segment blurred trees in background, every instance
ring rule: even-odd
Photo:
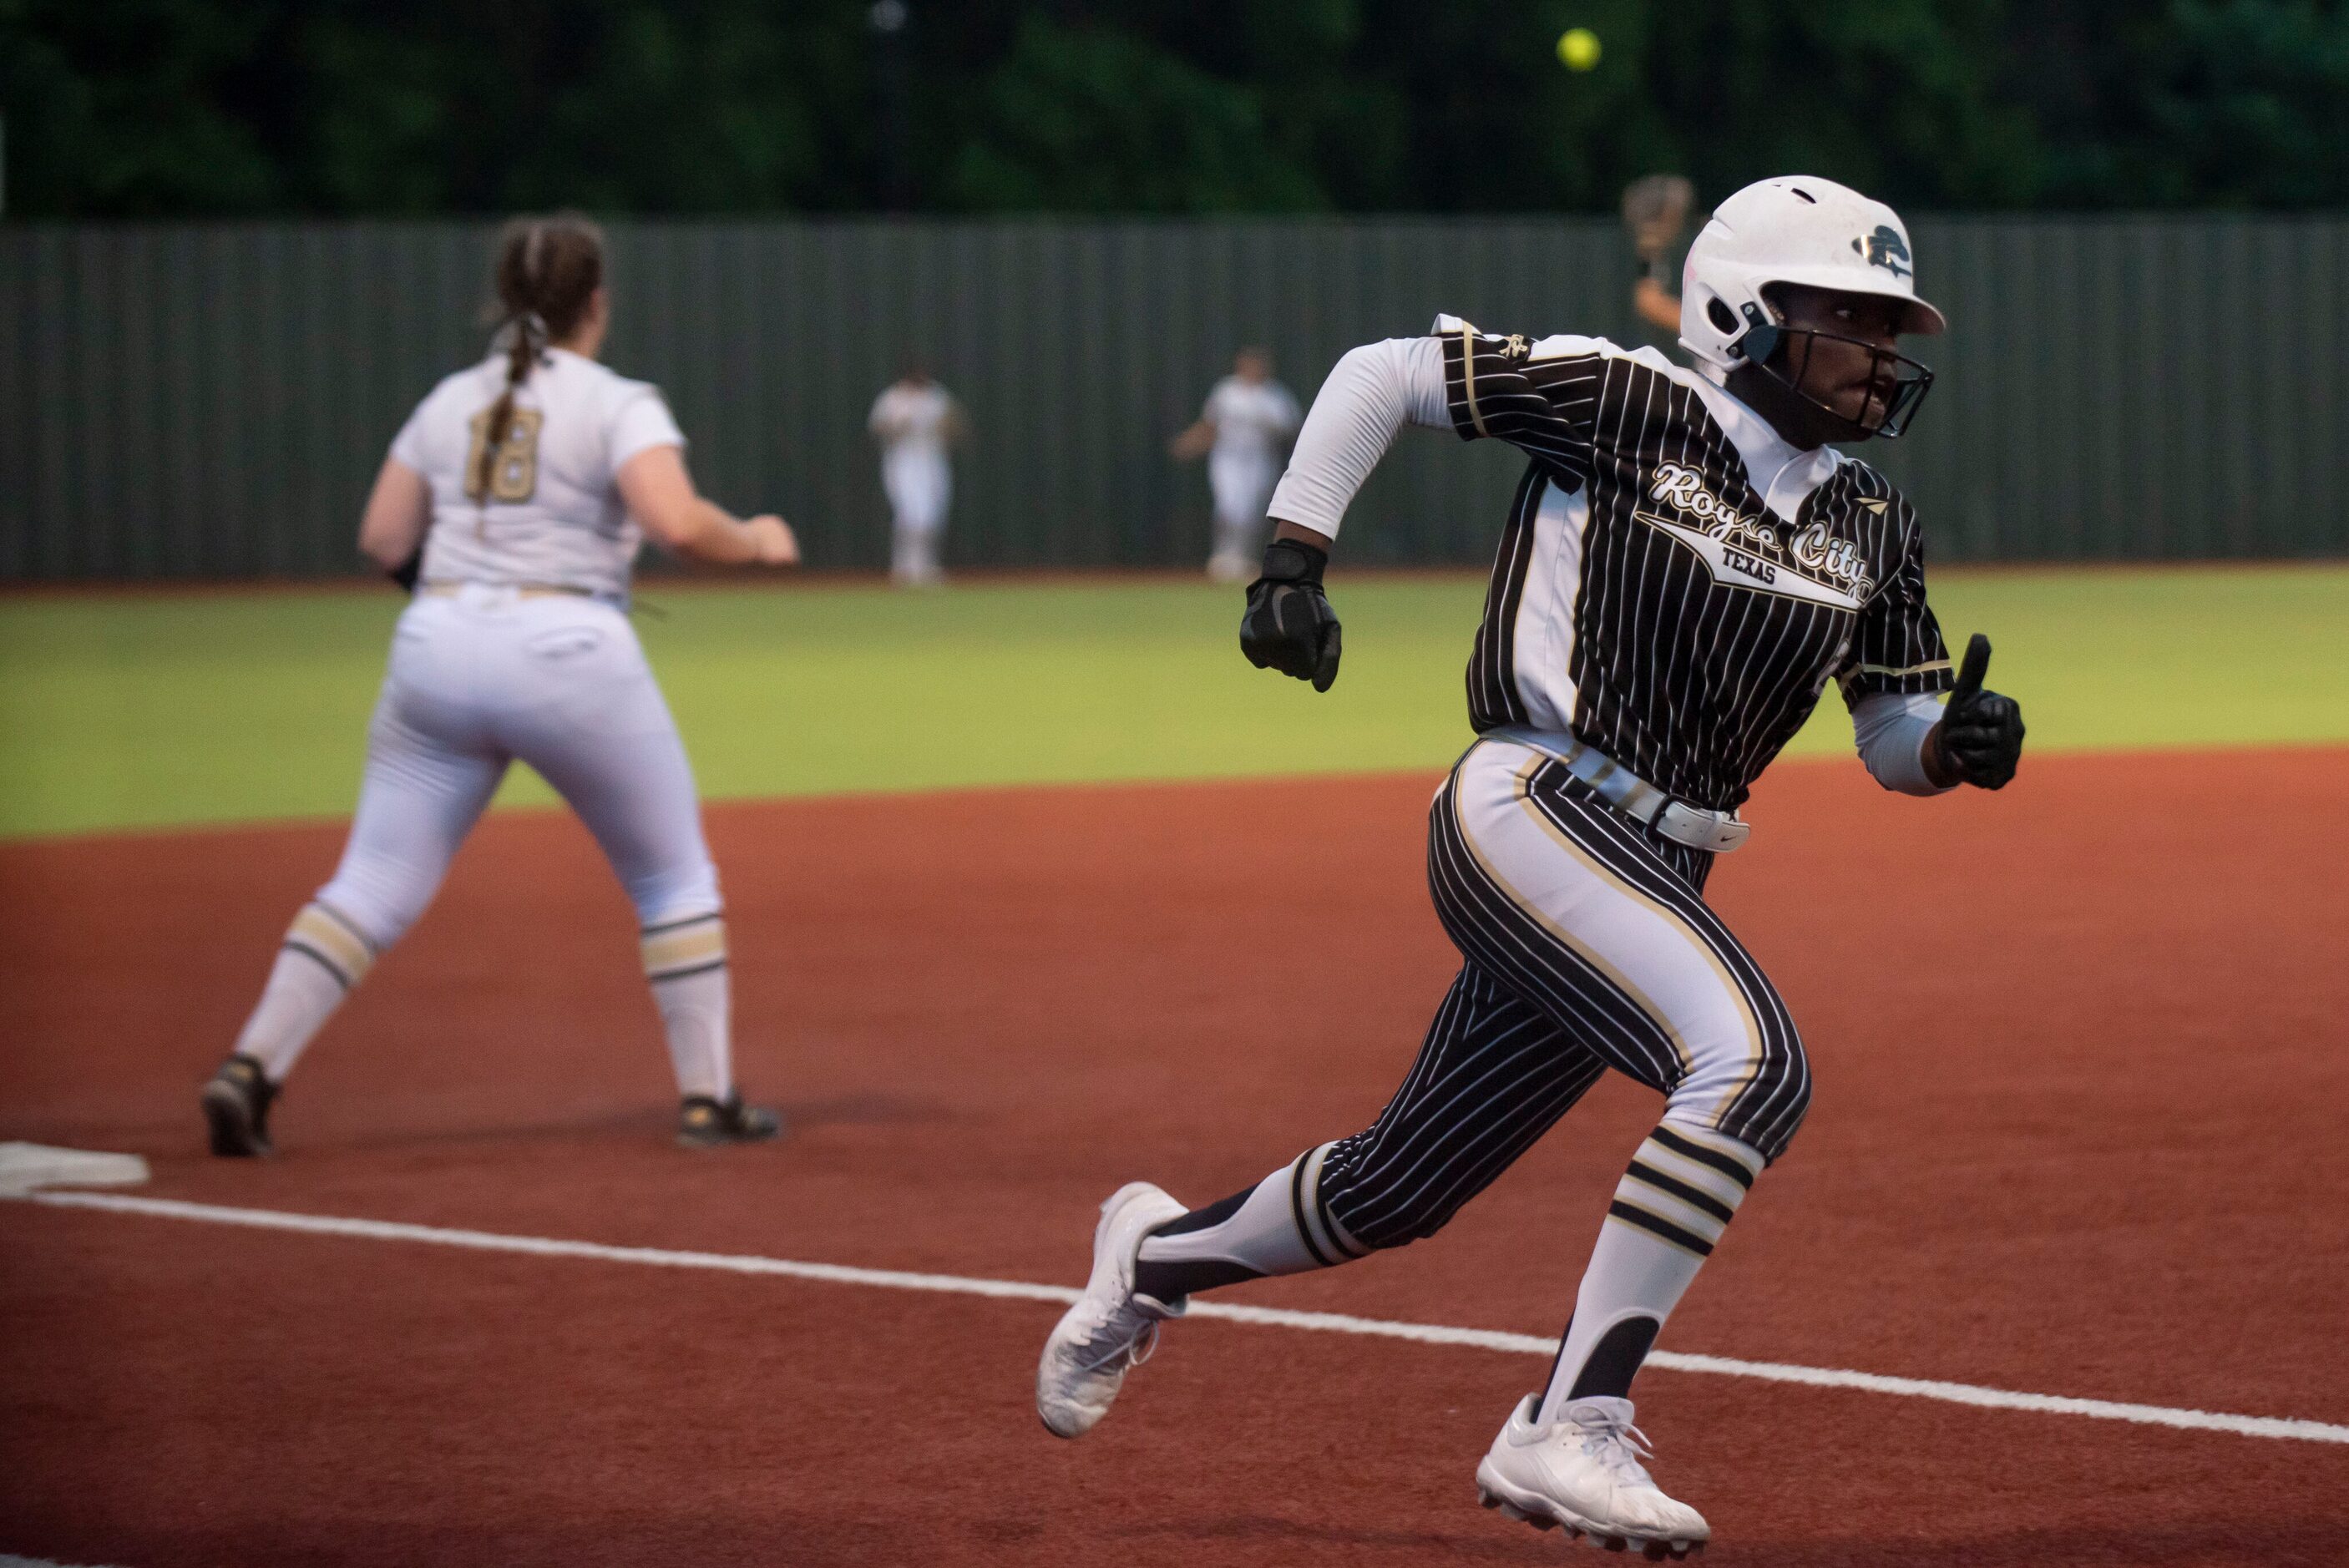
[[[1009,0],[719,0],[367,4],[345,0],[0,0],[0,97],[12,216],[419,215],[570,204],[599,211],[700,213],[864,211],[1127,212],[1605,210],[1627,179],[1655,169],[1686,171],[1711,198],[1766,172],[1816,171],[1917,209],[2349,206],[2349,0],[1392,0],[1025,3]],[[1605,46],[1596,70],[1568,72],[1552,47],[1568,26],[1590,26]]]

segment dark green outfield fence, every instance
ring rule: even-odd
[[[1266,342],[1302,397],[1353,343],[1422,331],[1439,309],[1508,332],[1599,331],[1630,342],[1628,253],[1612,224],[1586,221],[615,223],[613,364],[663,386],[680,417],[704,487],[733,508],[777,507],[799,525],[816,565],[873,565],[885,558],[885,512],[863,418],[904,354],[926,356],[973,414],[978,445],[958,466],[949,560],[1012,566],[1186,563],[1206,553],[1205,476],[1163,455],[1239,344]],[[479,354],[489,227],[465,223],[0,228],[0,579],[188,578],[349,573],[358,503],[395,428],[438,376]],[[2349,552],[2349,222],[2220,219],[1922,221],[1915,226],[1923,289],[1950,311],[1953,335],[1925,351],[1942,377],[1911,438],[1868,449],[1917,497],[1940,559],[2293,557]],[[1350,521],[1349,555],[1388,562],[1465,562],[1485,555],[1517,464],[1505,449],[1425,434],[1402,440]]]

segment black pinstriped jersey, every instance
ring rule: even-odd
[[[1569,732],[1660,789],[1708,808],[1731,810],[1807,718],[1829,680],[1839,680],[1849,704],[1873,693],[1930,694],[1952,685],[1947,647],[1926,600],[1920,534],[1909,503],[1873,468],[1833,452],[1798,453],[1764,436],[1817,480],[1786,521],[1766,506],[1764,494],[1782,475],[1752,473],[1723,418],[1767,428],[1725,393],[1648,349],[1633,353],[1597,338],[1498,336],[1445,320],[1441,335],[1450,418],[1462,438],[1504,438],[1530,456],[1497,554],[1466,679],[1473,726],[1480,732],[1511,725]]]

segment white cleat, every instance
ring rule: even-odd
[[[1147,1233],[1186,1212],[1185,1206],[1153,1183],[1133,1182],[1104,1202],[1094,1240],[1092,1270],[1085,1292],[1062,1316],[1045,1345],[1037,1373],[1037,1408],[1045,1427],[1056,1436],[1071,1439],[1086,1433],[1109,1411],[1130,1369],[1146,1360],[1155,1346],[1160,1321],[1183,1315],[1187,1300],[1166,1304],[1133,1293],[1133,1280],[1138,1252]]]
[[[1544,1530],[1558,1525],[1610,1552],[1638,1551],[1651,1561],[1681,1560],[1701,1553],[1710,1538],[1709,1525],[1696,1511],[1659,1490],[1641,1462],[1651,1451],[1632,1422],[1633,1406],[1625,1398],[1598,1398],[1571,1401],[1547,1429],[1535,1424],[1540,1396],[1531,1396],[1515,1410],[1477,1469],[1482,1504]]]

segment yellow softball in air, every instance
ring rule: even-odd
[[[1579,72],[1593,69],[1601,57],[1601,46],[1597,35],[1588,28],[1578,26],[1568,30],[1560,36],[1556,48],[1560,61],[1570,69]]]

